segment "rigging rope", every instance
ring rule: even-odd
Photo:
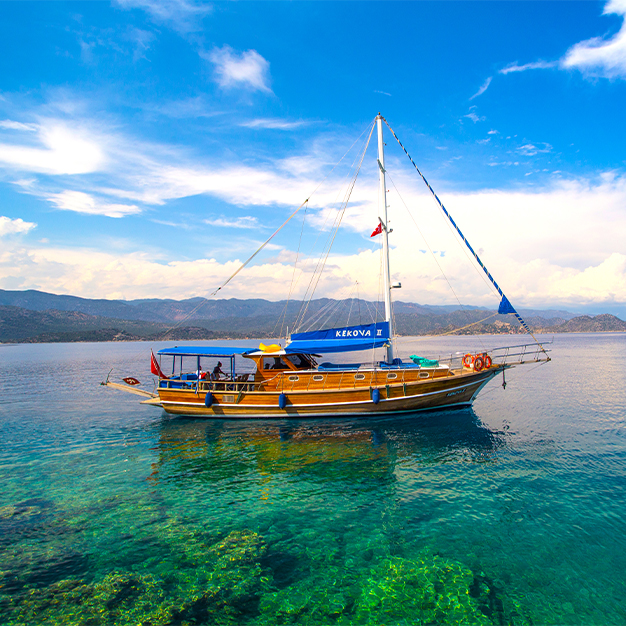
[[[364,148],[360,158],[354,175],[346,192],[343,203],[335,219],[335,227],[330,236],[328,241],[326,253],[319,260],[306,292],[305,293],[305,299],[310,290],[310,296],[301,310],[296,323],[296,329],[302,324],[306,316],[307,311],[324,269],[329,255],[333,245],[344,215],[362,166],[363,161],[368,148],[375,125],[373,122]]]
[[[456,223],[422,173],[385,118],[382,118],[399,145],[405,153],[441,209],[454,227],[461,238],[502,298],[498,311],[504,313],[513,313],[520,323],[541,349],[544,353],[546,351],[541,344],[536,338],[528,326],[510,303],[495,280],[465,237]]]
[[[389,172],[387,170],[387,176],[391,182],[392,185],[409,216],[410,217],[429,251],[431,256],[445,280],[454,296],[461,310],[465,315],[468,320],[470,319],[467,311],[461,302],[452,285],[448,279],[446,274],[443,269],[424,234],[423,233],[412,213],[405,202]]]
[[[368,129],[366,128],[350,147],[347,151],[324,178],[315,188],[309,196],[287,219],[254,253],[254,254],[245,261],[224,283],[213,292],[212,291],[211,296],[214,296],[230,282],[241,270],[245,268],[248,264],[282,229],[300,210],[304,206],[308,203],[310,199],[317,191],[339,165],[354,146]]]

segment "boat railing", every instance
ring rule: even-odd
[[[483,356],[481,357],[489,356],[494,365],[508,366],[551,361],[548,354],[551,350],[545,346],[552,343],[548,342],[541,345],[534,343],[524,344],[509,346],[490,348],[474,353],[468,353],[471,357]],[[440,364],[445,364],[449,366],[451,371],[464,368],[464,363],[465,353],[459,352],[457,353],[436,357]]]
[[[234,379],[230,378],[215,380],[188,380],[177,378],[159,380],[159,388],[163,389],[184,390],[193,390],[197,392],[234,391],[240,391],[247,392],[255,390],[255,379],[249,380],[251,374],[245,374],[234,377]]]
[[[496,348],[489,351],[491,357],[494,363],[501,365],[519,365],[527,363],[531,363],[546,362],[551,360],[548,354],[551,350],[541,345],[535,343],[533,344],[525,344]]]

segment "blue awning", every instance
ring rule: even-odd
[[[313,354],[334,353],[365,350],[387,346],[390,342],[388,322],[379,322],[372,324],[329,329],[302,333],[295,333],[291,335],[291,341],[285,348],[286,353],[298,353]]]
[[[230,347],[208,346],[174,346],[176,347],[161,349],[156,353],[160,356],[196,356],[229,358],[238,354],[242,354],[256,350],[250,347]]]

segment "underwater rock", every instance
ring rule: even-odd
[[[18,517],[29,517],[33,515],[37,515],[41,513],[40,507],[32,506],[7,505],[0,507],[0,519],[10,519]]]
[[[228,536],[211,546],[206,554],[205,565],[195,572],[197,593],[189,600],[185,602],[175,614],[175,618],[200,623],[215,623],[216,616],[235,619],[245,615],[257,614],[260,595],[268,589],[271,578],[263,568],[261,562],[267,548],[261,536],[255,532],[244,530],[231,532]],[[198,580],[204,580],[201,586],[205,589],[198,589]]]
[[[34,624],[90,626],[177,626],[197,624],[235,624],[258,614],[259,597],[269,590],[270,578],[260,564],[267,548],[261,536],[251,531],[235,531],[208,547],[199,540],[195,541],[183,555],[185,561],[193,560],[197,565],[172,570],[165,581],[154,576],[120,571],[111,572],[98,582],[91,583],[78,579],[65,579],[40,588],[23,590],[20,594],[0,596],[0,608],[9,618],[2,621],[3,626],[30,626]]]
[[[355,611],[355,623],[376,625],[421,624],[436,624],[440,626],[456,624],[470,624],[474,626],[491,625],[492,621],[479,610],[478,602],[469,592],[474,579],[472,572],[460,564],[435,555],[425,554],[415,559],[393,557],[385,559],[374,570],[364,586]]]
[[[44,624],[52,626],[71,625],[107,626],[112,623],[118,626],[167,626],[172,624],[172,608],[165,598],[163,590],[159,582],[151,576],[138,576],[123,572],[111,572],[100,583],[90,584],[80,580],[65,580],[41,589],[33,589],[19,599],[13,600],[14,617],[7,622],[13,626],[25,626],[35,624]]]

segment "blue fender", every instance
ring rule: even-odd
[[[379,389],[375,388],[377,389],[373,389],[372,394],[372,401],[375,403],[373,404],[378,404],[380,400],[380,393]]]
[[[213,402],[213,396],[211,392],[207,392],[204,403],[207,408],[209,408],[212,406]]]
[[[279,396],[278,402],[279,406],[280,409],[284,409],[287,403],[287,398],[285,394],[283,393],[282,392]]]

